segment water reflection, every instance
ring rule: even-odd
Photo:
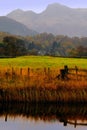
[[[81,104],[76,105],[62,104],[58,105],[60,104],[48,104],[42,103],[44,104],[38,103],[40,104],[31,103],[33,104],[26,104],[28,103],[24,104],[20,103],[21,104],[10,103],[12,104],[0,104],[0,117],[3,117],[4,115],[4,119],[7,123],[9,117],[13,117],[20,116],[23,118],[29,119],[37,121],[41,120],[45,122],[56,122],[54,121],[60,122],[65,126],[67,126],[69,124],[74,126],[75,128],[78,125],[87,125],[87,105],[83,104],[79,105]]]

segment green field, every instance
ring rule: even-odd
[[[35,68],[50,67],[63,67],[64,65],[68,65],[68,67],[74,67],[75,65],[79,67],[80,68],[87,68],[87,59],[73,58],[63,58],[57,57],[41,56],[22,56],[24,57],[10,58],[4,58],[2,59],[1,57],[0,62],[0,66],[3,67],[28,67]]]

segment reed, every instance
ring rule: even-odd
[[[87,80],[86,73],[84,72],[79,72],[78,76],[77,74],[73,75],[74,74],[69,75],[69,80],[65,80],[57,79],[56,77],[59,73],[59,69],[53,68],[42,68],[32,69],[28,67],[28,68],[6,68],[0,69],[0,102],[60,102],[66,102],[73,103],[80,102],[82,103],[87,102]],[[86,76],[83,76],[84,75]]]

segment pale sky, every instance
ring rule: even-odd
[[[42,11],[46,8],[48,4],[57,3],[59,3],[65,5],[69,7],[76,8],[87,8],[87,0],[0,0],[0,16],[6,15],[7,14],[12,11],[16,9],[21,9],[26,11],[27,10],[31,10],[37,13],[43,12]]]

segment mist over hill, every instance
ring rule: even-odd
[[[87,36],[87,9],[76,9],[70,8],[66,6],[56,3],[52,4],[51,4],[47,6],[46,10],[45,10],[42,12],[38,14],[32,11],[25,11],[18,9],[13,11],[7,15],[7,17],[15,20],[25,25],[30,29],[32,29],[38,31],[40,33],[45,32],[50,33],[54,33],[52,34],[58,35],[63,34],[61,35],[76,36]]]
[[[10,18],[3,16],[1,16],[0,19],[0,32],[7,32],[11,34],[12,34],[16,35],[14,34],[24,36],[28,35],[32,35],[37,34],[36,32],[28,28],[27,29],[27,25],[26,27],[25,25],[14,20]]]

